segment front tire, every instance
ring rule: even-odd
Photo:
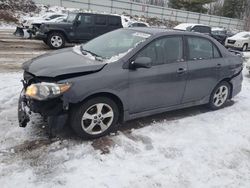
[[[224,81],[222,82],[216,86],[216,87],[213,91],[210,97],[209,107],[213,110],[217,110],[223,108],[225,105],[230,96],[231,91],[231,87],[228,82]]]
[[[62,33],[54,32],[50,34],[49,33],[47,40],[47,45],[52,49],[59,49],[64,47],[65,45],[65,38],[63,34]]]
[[[248,47],[248,44],[244,44],[242,48],[242,51],[247,51]]]
[[[110,99],[106,97],[97,97],[86,101],[86,102],[75,107],[71,110],[70,122],[72,127],[76,134],[82,138],[87,139],[92,139],[100,137],[105,135],[113,131],[117,124],[119,117],[119,111],[118,107],[115,102]]]

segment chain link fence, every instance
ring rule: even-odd
[[[243,30],[246,23],[242,20],[216,16],[212,15],[198,13],[162,7],[151,5],[139,3],[127,0],[34,0],[36,3],[61,6],[75,8],[91,10],[101,12],[121,14],[125,13],[131,15],[143,16],[148,17],[156,17],[160,19],[184,23],[188,22],[189,23],[198,23],[208,25],[215,27],[223,27],[229,29],[234,29]]]

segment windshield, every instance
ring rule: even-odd
[[[67,18],[66,21],[67,22],[73,22],[75,19],[77,15],[78,14],[73,13],[69,13]]]
[[[90,53],[100,57],[104,59],[109,59],[116,60],[127,54],[128,52],[134,48],[140,43],[144,41],[149,37],[152,35],[146,33],[130,30],[120,29],[108,33],[96,38],[81,46],[82,51],[86,51]],[[113,58],[117,56],[117,59]]]

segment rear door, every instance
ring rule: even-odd
[[[186,46],[188,53],[187,55],[188,75],[186,88],[183,100],[183,103],[192,102],[204,99],[205,97],[209,97],[214,87],[218,84],[221,72],[224,62],[223,58],[221,58],[221,55],[217,47],[213,43],[213,42],[203,37],[187,36],[186,39]]]
[[[79,14],[78,19],[77,17],[78,23],[78,24],[74,26],[75,28],[75,34],[76,40],[81,41],[86,41],[92,39],[94,36],[94,15],[92,14]]]
[[[154,40],[138,53],[133,59],[135,59],[138,57],[147,57],[151,58],[153,64],[151,68],[139,68],[135,70],[129,70],[129,110],[130,114],[167,107],[174,106],[180,104],[182,99],[186,83],[187,73],[186,75],[187,66],[183,59],[183,43],[182,36],[169,36]]]
[[[95,30],[94,37],[96,37],[105,33],[109,31],[108,29],[107,20],[107,16],[105,15],[95,15],[95,20],[94,22],[95,26]]]

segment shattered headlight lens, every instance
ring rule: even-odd
[[[33,99],[40,100],[45,100],[57,97],[61,95],[70,89],[71,85],[70,83],[63,83],[61,84],[53,83],[41,82],[43,83],[31,84],[31,85],[27,87],[25,94],[28,98],[29,97]]]

